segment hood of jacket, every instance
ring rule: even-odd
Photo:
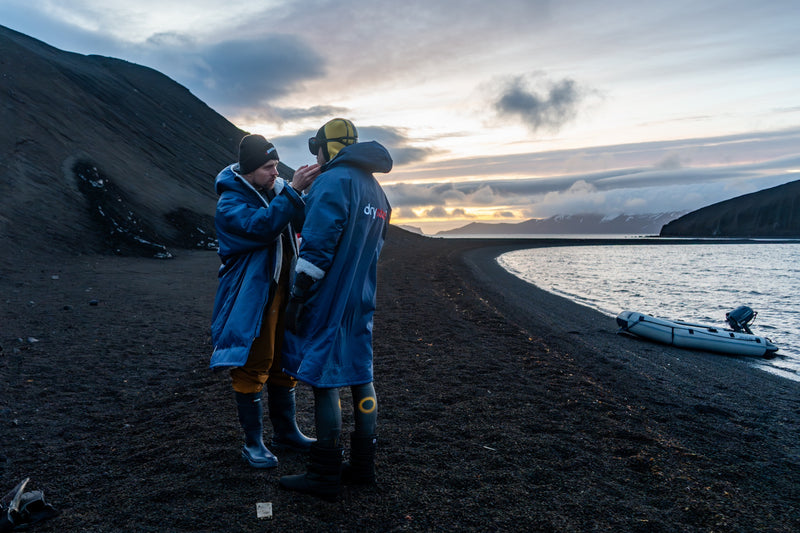
[[[374,141],[368,141],[346,146],[339,152],[335,158],[325,164],[322,168],[322,172],[336,167],[342,165],[351,165],[361,168],[370,173],[378,172],[381,173],[387,173],[391,171],[393,162],[388,150],[379,143]]]

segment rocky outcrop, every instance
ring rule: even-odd
[[[687,214],[665,225],[660,232],[660,236],[667,237],[759,237],[800,238],[800,180],[781,185],[714,204]]]

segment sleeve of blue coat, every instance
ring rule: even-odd
[[[342,179],[334,172],[319,177],[306,198],[306,218],[302,232],[302,241],[297,268],[298,273],[303,272],[312,277],[315,281],[321,279],[329,269],[333,261],[339,240],[348,221],[350,209],[348,191],[349,181]]]
[[[288,223],[294,219],[302,219],[304,201],[295,193],[288,192],[277,195],[267,207],[257,207],[252,204],[244,202],[235,191],[226,191],[220,198],[217,207],[215,220],[218,234],[229,236],[220,245],[226,248],[223,252],[227,254],[240,254],[259,248],[277,239]]]

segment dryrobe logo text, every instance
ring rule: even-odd
[[[385,220],[387,217],[387,212],[381,209],[371,206],[371,204],[367,204],[364,209],[364,214],[372,217],[373,219],[378,218]]]

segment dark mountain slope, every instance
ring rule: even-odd
[[[0,25],[0,189],[0,244],[15,248],[52,251],[138,253],[150,255],[167,247],[206,247],[213,239],[214,177],[223,166],[235,161],[238,143],[244,133],[191,94],[187,89],[157,71],[117,59],[66,53]],[[281,174],[288,175],[288,169],[283,165]]]
[[[800,180],[788,183],[714,204],[687,214],[665,225],[662,229],[660,235],[666,237],[800,237]]]

